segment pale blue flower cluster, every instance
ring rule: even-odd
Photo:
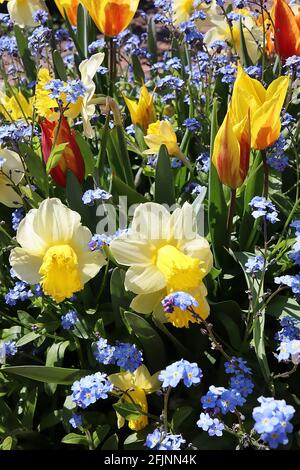
[[[59,101],[58,103],[62,102],[62,96],[63,94],[67,103],[75,104],[80,97],[83,97],[86,91],[86,88],[80,80],[72,80],[65,83],[59,79],[54,79],[49,82],[44,86],[45,90],[52,92],[49,95],[51,99]]]
[[[114,364],[127,371],[133,372],[142,365],[143,359],[142,352],[138,350],[135,344],[119,342],[117,342],[115,346],[110,345],[106,339],[100,337],[100,340],[96,342],[96,348],[94,352],[94,355],[97,361],[105,365],[110,364]]]
[[[83,424],[83,420],[82,415],[76,414],[74,412],[69,422],[73,428],[77,428]]]
[[[82,197],[82,200],[85,205],[93,206],[94,205],[96,201],[105,201],[109,200],[112,196],[111,194],[104,190],[100,188],[98,188],[94,190],[86,190]]]
[[[285,275],[283,276],[275,277],[274,279],[274,283],[277,284],[282,284],[287,286],[291,288],[293,293],[296,294],[300,294],[300,275],[294,275],[296,276],[289,275]]]
[[[162,431],[159,429],[155,429],[152,433],[148,434],[146,439],[145,446],[148,448],[158,450],[180,450],[182,445],[186,442],[181,435],[175,435]]]
[[[6,357],[11,357],[17,354],[17,346],[16,341],[10,340],[9,340],[4,343],[5,345],[5,353]]]
[[[72,392],[71,398],[74,403],[81,408],[85,409],[86,408],[100,399],[104,399],[108,398],[108,393],[112,392],[113,388],[113,384],[109,380],[106,374],[98,372],[94,374],[90,375],[84,377],[79,380],[74,382],[71,388]]]
[[[177,291],[166,296],[161,302],[164,310],[167,313],[172,313],[176,307],[180,308],[183,312],[190,308],[199,306],[199,304],[193,296],[185,292]]]
[[[218,418],[215,418],[211,417],[209,413],[204,413],[202,412],[198,421],[197,422],[197,426],[203,430],[204,431],[208,432],[208,435],[211,436],[221,437],[223,435],[224,425]]]
[[[264,267],[265,264],[264,259],[262,256],[256,256],[254,257],[248,258],[247,262],[245,264],[245,271],[250,274],[254,275],[257,273],[262,271]]]
[[[296,230],[295,231],[296,240],[294,244],[292,246],[293,253],[291,253],[288,255],[296,264],[300,265],[300,220],[296,220],[289,225]]]
[[[264,217],[266,221],[268,221],[272,223],[273,224],[278,221],[279,221],[278,217],[278,213],[274,204],[266,199],[265,197],[255,196],[251,201],[249,204],[253,210],[252,215],[255,219],[259,218],[260,217]]]
[[[78,321],[77,311],[75,310],[71,310],[64,315],[62,315],[61,320],[61,324],[64,330],[73,330],[75,326],[75,325]]]
[[[203,376],[202,370],[198,366],[196,363],[191,363],[187,360],[181,359],[181,360],[173,363],[160,372],[158,378],[162,383],[162,387],[165,388],[170,387],[175,388],[179,383],[182,380],[184,384],[188,388],[195,384],[199,384]]]
[[[287,434],[291,433],[293,429],[293,426],[290,422],[294,415],[295,411],[294,407],[286,404],[286,400],[276,400],[273,398],[268,398],[261,396],[258,400],[260,406],[254,408],[252,415],[255,422],[254,428],[257,433],[260,434],[261,439],[269,445],[272,449],[277,448],[280,443],[286,445],[288,442],[288,438]]]

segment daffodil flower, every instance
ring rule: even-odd
[[[230,27],[224,16],[218,15],[213,15],[211,18],[212,27],[205,33],[204,42],[208,48],[216,41],[221,40],[227,42],[241,58],[240,24],[240,19],[232,19]],[[232,10],[242,16],[243,30],[245,40],[248,53],[253,63],[257,63],[258,60],[261,54],[259,45],[261,46],[263,38],[263,33],[261,28],[257,24],[251,13],[251,11],[245,8],[246,9]]]
[[[16,239],[20,246],[12,250],[10,257],[10,264],[20,279],[30,284],[40,283],[45,293],[50,296],[58,303],[71,296],[75,293],[82,290],[85,283],[95,276],[106,262],[104,256],[99,252],[90,252],[88,245],[92,235],[89,229],[81,224],[81,218],[78,213],[68,208],[57,198],[48,198],[41,203],[38,209],[31,209],[20,223],[17,232]]]
[[[262,150],[273,144],[279,137],[281,128],[280,115],[287,91],[289,83],[289,76],[283,76],[276,79],[271,83],[267,89],[258,81],[249,77],[244,71],[242,67],[239,65],[237,77],[234,85],[231,103],[233,115],[235,116],[236,122],[241,122],[250,110],[251,134],[251,148]]]
[[[159,390],[161,384],[158,378],[159,372],[151,376],[145,365],[141,365],[135,372],[123,372],[112,374],[108,378],[113,384],[116,389],[115,391],[121,400],[139,405],[144,413],[148,413],[147,395]],[[138,431],[147,426],[148,422],[148,418],[146,415],[142,415],[137,419],[133,420],[129,420],[128,427],[133,430]],[[125,419],[117,413],[118,425],[119,428],[123,427],[125,423]]]
[[[33,111],[33,104],[34,98],[29,98],[28,101],[20,90],[13,92],[12,96],[9,96],[2,92],[0,92],[0,111],[7,120],[14,122],[20,120],[25,120],[32,119]]]
[[[209,4],[204,1],[200,2],[196,0],[173,0],[174,20],[175,24],[178,25],[189,20],[191,16],[195,11],[200,10],[204,12],[206,16],[206,19],[196,21],[197,26],[200,30],[209,25],[211,26],[210,20],[212,16],[217,14],[217,5],[216,0],[212,0]]]
[[[29,26],[30,27],[37,26],[33,19],[33,15],[36,11],[41,10],[47,10],[46,3],[42,0],[7,0],[7,6],[8,12],[10,16],[11,20],[21,27]],[[0,0],[0,3],[2,3],[6,0]]]
[[[162,322],[170,321],[177,327],[188,326],[189,322],[195,322],[199,321],[189,312],[182,312],[179,308],[175,308],[174,312],[166,317],[161,304],[162,299],[171,292],[182,291],[190,293],[200,305],[194,311],[204,319],[209,315],[209,307],[205,298],[207,292],[202,280],[212,268],[212,255],[208,242],[196,232],[196,218],[192,206],[186,202],[182,208],[177,208],[172,214],[163,206],[152,202],[139,205],[135,211],[131,229],[129,233],[123,235],[112,241],[110,246],[112,254],[118,263],[125,266],[129,266],[125,278],[125,288],[137,294],[130,306],[137,312],[147,314],[151,313]]]
[[[0,148],[0,202],[5,205],[9,207],[14,208],[19,207],[23,205],[23,201],[19,195],[15,190],[14,186],[16,186],[20,183],[23,178],[25,169],[24,170],[24,165],[19,155],[15,152],[5,148]]]
[[[150,95],[144,83],[141,89],[140,96],[138,102],[135,101],[124,96],[125,103],[130,113],[132,123],[135,125],[139,125],[145,133],[146,132],[150,124],[154,122],[156,118],[155,108],[153,103],[154,93]]]

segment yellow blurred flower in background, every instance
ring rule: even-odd
[[[180,23],[188,21],[193,13],[200,10],[206,15],[206,19],[200,20],[201,19],[196,20],[196,24],[200,32],[204,27],[211,26],[211,17],[217,14],[217,7],[216,0],[212,0],[209,4],[204,1],[200,2],[197,0],[173,0],[174,21],[176,25],[179,25]]]
[[[80,2],[80,0],[55,0],[55,3],[60,12],[60,13],[63,17],[67,16],[68,20],[70,21],[71,25],[76,26],[77,24],[77,14],[78,6]]]
[[[170,156],[175,156],[181,158],[182,154],[177,142],[177,137],[172,125],[169,121],[165,120],[158,120],[154,123],[150,124],[147,130],[147,134],[144,139],[149,149],[142,152],[145,154],[158,154],[160,147],[164,144],[167,148],[168,152]]]
[[[57,198],[48,198],[41,203],[38,209],[31,209],[20,223],[17,232],[16,239],[20,246],[11,250],[10,263],[18,278],[30,284],[40,283],[46,295],[50,296],[58,303],[71,296],[75,293],[83,289],[85,283],[92,279],[106,263],[104,256],[99,252],[90,252],[88,244],[92,236],[89,229],[81,224],[81,218],[79,214],[66,206]]]
[[[47,10],[46,3],[42,0],[7,0],[7,6],[8,12],[10,16],[11,20],[21,27],[29,26],[32,27],[38,25],[34,21],[32,16],[36,11],[41,10]],[[0,3],[4,3],[5,0],[0,0]]]
[[[137,294],[130,306],[137,312],[147,314],[153,313],[153,315],[162,321],[169,321],[179,327],[188,326],[189,322],[197,322],[190,312],[183,312],[177,307],[170,316],[166,317],[160,301],[168,294],[179,290],[187,292],[194,296],[199,303],[199,307],[194,310],[204,319],[209,315],[209,307],[205,298],[207,292],[202,280],[211,269],[213,260],[208,242],[197,233],[196,218],[192,206],[186,202],[182,208],[178,208],[171,214],[164,206],[150,202],[138,206],[135,212],[130,232],[112,241],[110,247],[113,255],[119,264],[130,267],[126,272],[125,283],[125,288]]]
[[[125,103],[130,113],[132,123],[135,125],[139,125],[143,130],[145,134],[150,124],[156,120],[156,114],[153,101],[154,97],[154,92],[150,95],[144,83],[143,84],[138,102],[128,98],[129,97],[124,96]]]
[[[138,404],[144,413],[148,413],[147,395],[159,390],[161,384],[158,379],[159,372],[151,376],[145,365],[141,365],[135,372],[123,372],[112,374],[108,378],[119,391],[118,395],[121,395],[121,401]],[[148,422],[148,416],[141,415],[138,419],[130,420],[128,424],[129,428],[136,431],[140,430],[147,426]],[[123,427],[125,423],[125,419],[117,413],[118,423],[119,428]]]
[[[26,98],[20,90],[14,90],[12,95],[9,96],[2,92],[0,92],[0,113],[8,120],[12,122],[20,120],[25,120],[32,119],[33,113],[33,104],[34,98],[32,97],[27,100]]]

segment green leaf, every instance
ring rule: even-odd
[[[145,75],[139,59],[135,54],[132,54],[132,64],[134,77],[137,82],[141,84],[145,81]]]
[[[27,392],[26,398],[24,401],[24,407],[22,419],[22,423],[27,429],[32,430],[34,415],[35,412],[38,395],[38,387],[34,387],[28,394]]]
[[[46,166],[46,170],[49,175],[50,171],[58,165],[61,158],[63,152],[68,143],[62,143],[55,145],[55,146],[51,151],[49,158],[47,161]]]
[[[65,444],[79,445],[88,446],[88,441],[86,437],[85,436],[74,433],[70,433],[63,437],[64,438],[60,441]]]
[[[20,347],[25,345],[37,339],[42,335],[38,333],[37,333],[33,331],[29,333],[24,335],[24,336],[17,341],[17,347]]]
[[[244,251],[253,251],[256,239],[259,234],[257,229],[260,222],[254,219],[251,214],[252,212],[251,208],[249,204],[253,197],[262,195],[263,189],[263,168],[261,154],[258,152],[251,166],[247,180],[245,185],[243,213],[241,220],[239,234],[240,249]]]
[[[148,50],[151,55],[151,57],[153,61],[153,63],[157,62],[157,42],[156,25],[153,17],[152,16],[149,18],[148,27],[148,33],[147,37],[148,45]]]
[[[140,406],[136,404],[132,403],[129,403],[122,401],[117,402],[119,403],[113,404],[113,407],[117,413],[118,413],[127,420],[136,420],[140,417],[142,413],[140,412],[142,411]]]
[[[28,42],[20,27],[16,24],[14,27],[14,32],[18,47],[19,52],[24,68],[27,77],[29,81],[35,81],[37,76],[36,67],[28,48]]]
[[[89,175],[93,176],[94,174],[95,164],[95,160],[92,151],[88,142],[84,139],[82,135],[78,133],[77,132],[75,137],[80,149],[82,155],[84,160],[85,168],[85,179]]]
[[[215,260],[215,264],[218,268],[224,265],[225,251],[223,247],[226,242],[227,233],[226,229],[227,213],[227,206],[224,195],[222,183],[220,182],[217,171],[212,162],[212,158],[215,138],[218,130],[217,113],[217,101],[214,100],[211,122],[210,158],[211,163],[210,166],[209,189],[208,214],[209,226],[212,242],[213,251]]]
[[[54,50],[53,55],[53,61],[56,73],[60,80],[67,82],[68,78],[67,77],[66,68],[60,53],[58,50]]]
[[[39,189],[47,196],[49,195],[49,181],[48,176],[46,172],[45,166],[42,160],[38,154],[34,150],[34,149],[25,143],[20,143],[19,146],[21,153],[25,159],[26,165],[30,173]]]
[[[82,200],[83,192],[82,188],[78,180],[72,171],[67,172],[66,197],[69,208],[77,212],[81,215],[82,224],[90,228],[90,229],[94,234],[96,227],[95,207],[90,207],[85,205]]]
[[[162,145],[159,150],[157,164],[156,168],[155,185],[155,202],[162,204],[167,204],[171,207],[175,202],[175,191],[173,175],[170,163],[170,157],[167,150],[166,146]]]
[[[13,448],[14,440],[11,436],[7,436],[3,441],[0,446],[0,450],[4,450],[3,451],[7,450],[11,450]]]
[[[97,426],[96,430],[93,432],[92,437],[95,449],[96,448],[103,442],[103,441],[107,435],[110,429],[110,427],[108,424],[104,424],[106,425]]]
[[[2,373],[10,375],[16,375],[20,376],[34,380],[47,383],[52,383],[64,385],[69,385],[79,378],[89,374],[89,371],[87,371],[76,369],[64,368],[58,367],[36,366],[28,366],[25,365],[21,366],[10,366],[2,368],[1,371]]]
[[[240,21],[239,25],[240,31],[240,54],[241,62],[243,67],[248,67],[253,65],[247,50],[247,47],[244,35],[243,26],[242,16],[240,16]]]
[[[193,413],[193,408],[190,406],[182,406],[175,411],[173,415],[172,422],[172,429],[173,429],[177,432],[179,432],[179,430],[184,421],[186,421],[189,416]]]
[[[217,331],[220,329],[225,330],[227,337],[226,339],[229,341],[236,350],[240,350],[242,342],[242,337],[244,326],[242,319],[242,312],[240,306],[234,301],[230,300],[216,303],[210,303],[212,323],[216,326]]]
[[[122,316],[125,324],[129,330],[129,333],[134,335],[138,338],[142,345],[147,360],[147,364],[151,371],[156,371],[164,366],[166,362],[165,353],[165,349],[164,344],[161,338],[158,334],[146,319],[136,314],[131,312],[125,311]]]
[[[266,314],[272,316],[276,317],[278,319],[282,318],[287,315],[291,316],[300,322],[300,309],[299,304],[295,299],[283,296],[277,295],[274,300],[267,304],[266,310]]]
[[[118,446],[119,440],[117,434],[113,434],[108,438],[102,447],[101,450],[118,450]]]
[[[69,346],[70,342],[69,341],[65,341],[63,342],[53,343],[50,347],[47,352],[46,361],[46,366],[49,367],[60,366],[62,363],[64,356],[66,348]],[[50,395],[55,393],[57,386],[57,384],[53,383],[49,384],[45,383],[47,384],[44,384],[46,393],[50,394]]]
[[[118,200],[118,196],[126,196],[127,198],[128,206],[130,206],[134,204],[138,204],[143,203],[148,201],[145,197],[129,186],[121,180],[118,176],[114,175],[113,174],[112,181],[112,186],[111,191],[114,197],[114,200],[117,204]]]

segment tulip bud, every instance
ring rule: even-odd
[[[280,57],[284,59],[294,55],[300,56],[300,13],[295,15],[294,13],[287,3],[283,0],[274,0],[274,2],[271,16],[274,24],[274,40],[275,48]]]
[[[74,129],[72,132],[66,119],[63,115],[62,117],[55,144],[67,143],[67,144],[62,153],[58,165],[51,169],[50,174],[53,179],[59,186],[64,187],[66,186],[66,178],[68,170],[72,171],[80,183],[83,181],[85,172],[84,161],[79,147],[75,138]],[[56,121],[51,121],[44,119],[40,124],[42,131],[42,150],[45,163],[47,163],[51,153],[57,131],[57,126],[60,124]]]
[[[229,108],[225,118],[215,138],[213,156],[212,161],[217,170],[221,182],[233,189],[240,187],[244,181],[248,173],[251,141],[250,122],[249,113],[239,122],[235,124],[231,108]]]

